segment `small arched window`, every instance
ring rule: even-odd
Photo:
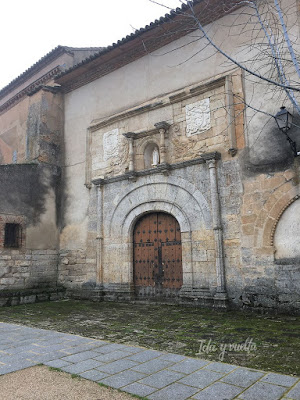
[[[157,144],[152,142],[147,145],[144,151],[144,168],[147,169],[156,167],[160,162],[160,156],[159,149],[157,145]]]

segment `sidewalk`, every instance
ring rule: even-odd
[[[42,363],[49,366],[59,368],[66,372],[79,375],[84,378],[104,384],[123,391],[156,400],[183,400],[187,399],[204,400],[229,400],[233,399],[254,400],[275,400],[279,399],[300,400],[300,379],[286,375],[255,370],[222,363],[208,361],[126,345],[116,344],[82,337],[74,335],[4,323],[0,323],[0,375],[6,374]]]

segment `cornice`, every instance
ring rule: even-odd
[[[44,84],[48,82],[56,76],[57,74],[61,72],[61,70],[59,66],[57,66],[50,71],[42,77],[25,88],[7,101],[7,102],[0,106],[0,115],[21,101],[24,97],[29,96],[33,94],[39,90]]]
[[[200,164],[204,164],[210,160],[221,160],[221,154],[217,152],[213,152],[211,153],[203,153],[200,157],[186,161],[170,164],[161,164],[154,168],[144,170],[140,171],[134,171],[126,173],[125,174],[109,178],[96,178],[92,180],[92,183],[97,186],[101,186],[125,180],[134,181],[139,177],[147,176],[149,175],[166,174],[170,171],[187,167]]]
[[[204,153],[201,157],[205,162],[213,160],[220,160],[221,158],[221,154],[218,152],[212,152],[210,153]]]
[[[121,120],[142,114],[142,113],[156,109],[161,107],[164,105],[162,101],[157,102],[158,101],[145,105],[136,107],[130,110],[126,110],[125,112],[122,112],[111,117],[107,119],[103,119],[100,121],[93,121],[91,124],[88,129],[92,132],[99,130],[99,129],[112,124]]]
[[[0,90],[0,99],[4,97],[17,87],[25,82],[46,66],[51,62],[60,56],[65,53],[72,54],[72,49],[64,46],[58,46],[48,53],[28,69],[12,81],[6,86]],[[61,70],[58,72],[60,73],[63,71]]]
[[[152,129],[147,131],[135,132],[128,132],[123,134],[123,136],[127,138],[131,138],[135,140],[138,139],[153,135],[159,133],[157,127],[156,129]]]
[[[194,86],[187,91],[183,91],[175,94],[169,97],[170,103],[174,103],[185,100],[190,98],[204,93],[210,90],[213,90],[219,87],[224,85],[225,83],[226,76],[222,76],[218,78],[210,81],[198,84]]]
[[[170,127],[170,124],[165,121],[162,121],[154,124],[157,130],[163,130],[167,131]]]
[[[236,69],[227,72],[219,77],[195,84],[183,90],[181,89],[178,90],[165,95],[159,102],[157,98],[153,99],[147,104],[143,105],[139,105],[133,108],[114,115],[106,119],[96,120],[92,121],[88,129],[93,132],[122,120],[142,114],[146,112],[154,110],[158,108],[165,107],[170,105],[196,96],[225,85],[226,76],[232,74]],[[148,132],[137,132],[134,137],[137,138],[146,136],[152,134]],[[153,133],[157,133],[157,130],[153,130]]]
[[[0,91],[0,99],[1,99],[8,95],[14,90],[25,83],[31,78],[35,76],[38,72],[48,67],[50,63],[51,63],[63,55],[69,55],[74,57],[76,53],[87,51],[93,52],[93,54],[98,53],[104,48],[102,47],[86,47],[80,48],[64,46],[59,45],[44,56],[29,68],[16,78],[3,88]],[[56,75],[60,75],[66,68],[61,68]]]

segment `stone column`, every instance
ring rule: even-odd
[[[166,162],[166,155],[165,138],[165,130],[163,129],[159,129],[160,135],[160,162],[162,164]]]
[[[232,78],[231,76],[227,76],[225,82],[225,89],[226,105],[227,111],[228,131],[229,143],[230,147],[228,151],[231,156],[234,157],[237,153],[237,143],[236,139],[235,122],[234,101],[233,90]]]
[[[220,201],[218,189],[217,168],[217,158],[216,156],[213,158],[206,158],[206,162],[209,168],[210,180],[211,202],[212,213],[213,221],[213,227],[215,239],[216,264],[217,282],[217,291],[214,298],[214,302],[216,307],[227,307],[227,299],[228,299],[226,290],[225,273],[224,255],[223,246],[223,230],[222,226],[221,217]]]
[[[156,123],[155,126],[159,131],[160,135],[160,164],[165,164],[166,162],[166,154],[165,137],[167,133],[170,126],[169,124],[164,121],[162,122]]]
[[[85,186],[89,189],[91,189],[92,186],[91,181],[91,142],[92,138],[90,129],[88,127],[86,137],[86,161],[85,180]]]
[[[97,237],[96,235],[97,243],[97,285],[102,286],[103,284],[103,190],[104,186],[102,181],[98,183],[97,190]]]

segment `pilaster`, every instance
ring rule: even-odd
[[[96,279],[97,285],[102,286],[103,284],[103,196],[104,186],[102,181],[101,180],[98,184],[97,189],[97,238],[96,236],[97,242],[97,274]]]
[[[218,188],[217,165],[217,160],[221,157],[217,156],[217,152],[215,156],[209,157],[206,154],[206,162],[209,169],[210,181],[211,203],[213,223],[213,227],[215,240],[216,262],[217,286],[217,291],[214,297],[214,306],[219,308],[226,308],[227,306],[228,298],[226,289],[225,274],[224,254],[223,245],[223,229],[221,219],[221,211],[219,193]]]

